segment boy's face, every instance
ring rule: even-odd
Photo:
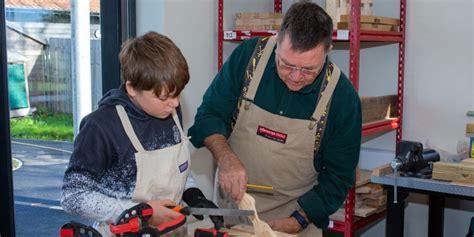
[[[127,92],[133,103],[141,109],[148,114],[157,118],[164,119],[171,115],[172,111],[179,106],[179,96],[174,97],[172,93],[167,94],[163,91],[161,95],[156,95],[153,90],[148,90],[144,91],[140,90],[136,90],[131,86],[130,81],[126,83]]]

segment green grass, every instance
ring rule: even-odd
[[[12,138],[47,140],[60,141],[73,141],[73,119],[71,114],[52,113],[44,110],[45,109],[39,109],[31,116],[16,118],[12,118],[10,121]]]

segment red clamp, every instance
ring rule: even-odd
[[[123,212],[114,223],[110,224],[110,230],[112,234],[123,236],[144,236],[157,237],[165,234],[176,229],[181,226],[186,222],[186,218],[183,214],[173,220],[162,224],[156,227],[148,226],[148,222],[153,214],[153,208],[149,205],[145,203],[139,203]]]
[[[60,236],[63,237],[102,237],[102,236],[97,230],[90,226],[85,225],[77,222],[72,221],[70,222],[65,224],[61,227],[60,232]]]

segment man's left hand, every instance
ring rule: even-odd
[[[295,234],[301,232],[302,228],[298,221],[292,217],[288,217],[286,218],[276,219],[268,221],[268,223],[273,230],[277,231],[291,234]]]

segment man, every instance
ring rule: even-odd
[[[321,236],[321,229],[328,228],[328,216],[341,206],[349,189],[354,183],[356,166],[358,162],[361,138],[361,110],[359,97],[348,79],[327,56],[332,47],[332,21],[325,11],[314,3],[296,3],[290,7],[284,18],[281,29],[277,37],[249,39],[235,49],[204,95],[202,104],[198,109],[194,124],[188,132],[195,147],[206,146],[211,152],[219,169],[218,175],[220,188],[238,202],[246,191],[246,183],[271,186],[275,189],[273,195],[252,193],[259,216],[275,230],[290,233],[298,233],[302,236]]]

